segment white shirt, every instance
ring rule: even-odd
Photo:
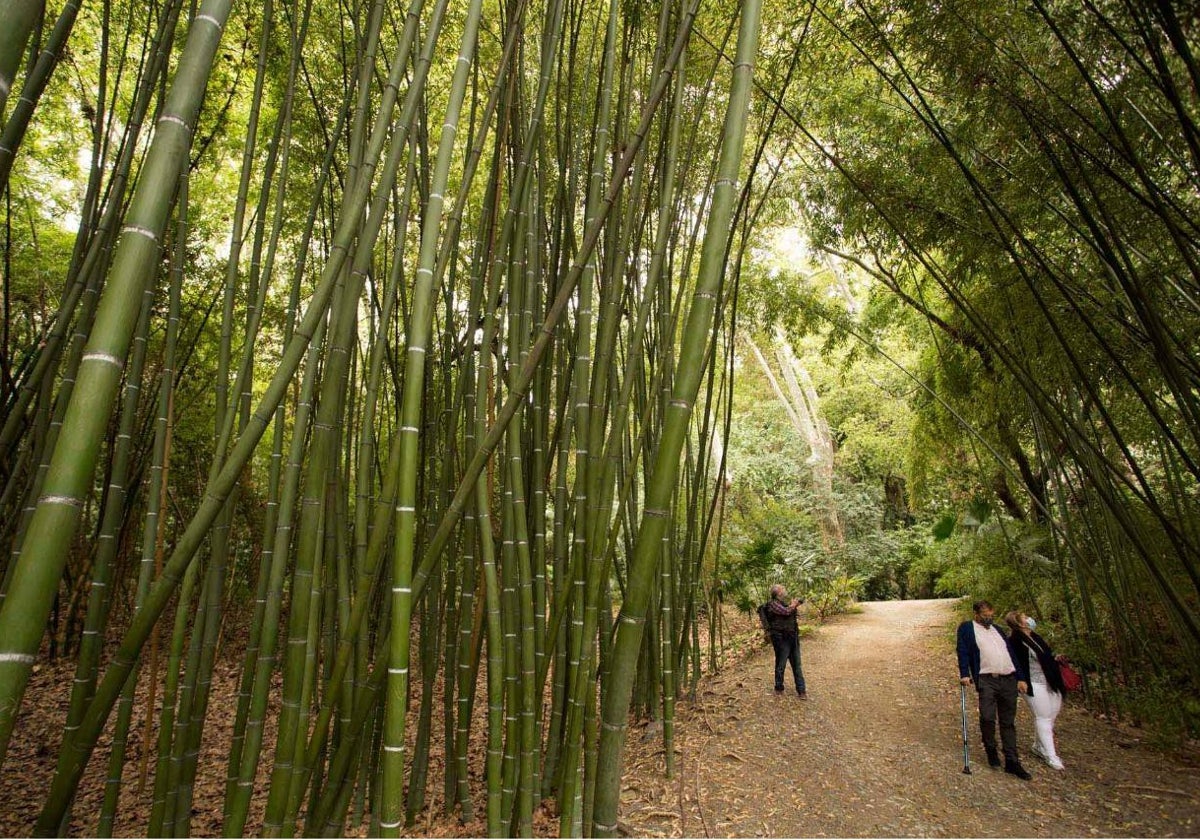
[[[1042,685],[1047,685],[1048,683],[1044,670],[1041,666],[1036,654],[1031,653],[1029,660],[1029,671],[1030,681],[1038,683]]]
[[[1014,673],[1015,669],[1004,636],[995,626],[984,627],[976,621],[973,624],[976,642],[980,652],[980,674],[1001,676]]]

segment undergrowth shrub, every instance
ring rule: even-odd
[[[808,591],[805,598],[808,614],[819,622],[823,622],[832,616],[850,611],[865,582],[861,576],[842,575],[820,582]]]

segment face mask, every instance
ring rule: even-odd
[[[981,617],[977,620],[982,626],[986,627],[990,627],[993,623],[994,619],[991,617],[983,618],[985,617]]]
[[[1031,617],[1027,616],[1025,623],[1027,628],[1031,631],[1035,629],[1037,625],[1036,621]]]

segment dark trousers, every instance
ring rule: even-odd
[[[1018,759],[1015,720],[1017,705],[1017,680],[1015,674],[1000,676],[980,674],[977,683],[979,706],[979,717],[983,743],[989,753],[997,752],[996,733],[997,719],[1006,762],[1017,763]]]
[[[805,693],[805,681],[801,665],[800,644],[798,634],[792,633],[780,633],[772,632],[770,635],[775,654],[774,685],[776,691],[782,691],[784,687],[784,675],[786,664],[791,664],[796,689],[798,693]]]

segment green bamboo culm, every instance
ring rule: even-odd
[[[392,570],[391,648],[388,663],[382,766],[383,799],[379,816],[381,836],[397,837],[404,818],[403,786],[409,661],[409,627],[414,596],[412,582],[417,529],[417,481],[420,457],[419,434],[424,398],[425,358],[432,335],[434,275],[446,190],[455,150],[455,140],[474,55],[482,11],[482,0],[472,0],[468,10],[441,134],[424,220],[410,312],[403,392],[399,409],[401,458],[396,507],[396,538]]]
[[[81,648],[76,679],[72,687],[72,701],[76,700],[75,688],[86,698],[94,688],[96,668],[103,628],[106,624],[111,604],[109,593],[117,553],[119,518],[125,507],[129,470],[131,443],[140,394],[141,374],[146,355],[147,336],[153,293],[148,286],[143,293],[143,301],[121,410],[120,427],[105,507],[103,528],[98,543],[97,559],[94,565],[92,588],[89,592],[88,624],[83,640],[90,648],[90,657],[85,657]],[[127,740],[128,720],[119,722],[115,732],[105,788],[105,797],[97,834],[111,836],[111,825],[118,801],[121,773]],[[76,712],[75,722],[82,718],[82,701]],[[69,811],[62,825],[65,834],[69,820]],[[74,728],[69,724],[65,731],[70,731]]]
[[[79,521],[83,500],[89,490],[113,406],[141,304],[141,286],[156,272],[162,238],[169,216],[181,163],[190,150],[193,130],[232,0],[206,0],[190,25],[186,44],[137,185],[79,371],[78,384],[69,403],[43,488],[24,539],[0,617],[0,762],[6,752],[14,722]]]
[[[600,574],[598,567],[587,563],[589,503],[596,504],[598,500],[589,500],[589,470],[594,459],[589,459],[591,408],[588,391],[592,375],[591,363],[593,352],[591,344],[593,295],[598,257],[593,255],[586,263],[580,280],[572,381],[572,413],[576,439],[575,456],[576,460],[573,556],[569,569],[576,570],[574,610],[584,615],[579,630],[569,634],[570,668],[566,680],[571,687],[567,699],[559,800],[560,835],[571,836],[574,823],[578,822],[582,780],[581,743],[586,692],[594,689],[592,674],[596,611]],[[605,160],[608,154],[619,3],[609,2],[607,12],[600,87],[596,105],[595,129],[584,214],[588,222],[594,218],[603,196]]]
[[[0,193],[7,188],[14,160],[24,138],[37,103],[49,82],[62,54],[78,15],[82,0],[69,0],[63,7],[47,41],[41,50],[36,63],[26,80],[12,113],[3,124],[3,132],[0,136]],[[4,115],[4,104],[0,99],[0,115]],[[20,2],[8,4],[15,8],[22,6]],[[0,9],[0,22],[6,12]]]
[[[90,705],[74,742],[66,746],[75,750],[70,774],[57,774],[40,821],[49,826],[55,824],[55,814],[65,807],[80,779],[85,762],[95,746],[108,715],[150,632],[188,571],[197,552],[287,390],[289,384],[324,319],[340,273],[366,207],[372,179],[367,177],[348,187],[328,257],[308,306],[243,434],[237,440],[216,479],[209,486],[204,499],[185,528],[146,601],[145,608],[135,616]],[[377,115],[364,161],[372,169],[382,153],[390,125],[390,112]]]
[[[741,164],[762,9],[759,0],[748,0],[743,5],[729,101],[724,122],[719,169],[707,225],[693,300],[684,328],[671,395],[653,468],[648,479],[645,502],[632,556],[612,654],[610,676],[603,699],[593,830],[598,837],[616,836],[622,757],[628,714],[646,614],[655,586],[656,571],[679,471],[680,458],[693,405],[699,391],[719,293],[725,274],[725,260],[737,197],[737,179]]]
[[[9,95],[15,85],[17,71],[25,54],[27,41],[38,22],[43,17],[45,10],[44,0],[8,0],[0,8],[0,115],[4,114]]]
[[[81,222],[67,277],[67,288],[51,326],[32,366],[22,378],[16,399],[0,427],[0,452],[7,452],[20,438],[29,410],[33,407],[37,425],[47,410],[45,403],[51,399],[51,383],[62,365],[72,368],[72,361],[64,361],[64,344],[74,343],[67,338],[76,317],[80,326],[93,320],[101,279],[111,266],[113,242],[127,208],[125,193],[130,181],[135,152],[139,147],[150,105],[166,80],[165,74],[182,1],[174,0],[163,9],[151,41],[151,58],[136,84],[133,103],[125,120],[127,127],[120,141],[115,160],[106,164],[106,150],[109,142],[98,133],[92,147],[93,164]],[[42,472],[50,467],[42,450],[52,452],[51,436],[42,434],[33,438],[42,442],[31,450]],[[53,398],[65,410],[73,371]],[[102,175],[109,167],[112,174],[104,187],[105,203],[100,205]],[[14,558],[20,553],[20,536],[11,547]],[[28,524],[23,514],[18,527],[23,531]],[[1,144],[12,139],[7,126]],[[107,60],[107,52],[102,45],[102,60]],[[86,333],[75,330],[80,339]],[[101,95],[106,88],[102,77]],[[14,108],[13,120],[20,116]]]
[[[189,166],[185,164],[180,173],[173,259],[169,274],[167,326],[158,394],[150,476],[146,486],[147,498],[137,579],[135,607],[141,609],[156,569],[156,561],[161,561],[166,516],[163,511],[170,472],[171,420],[175,381],[184,261],[189,223]],[[131,719],[137,676],[127,680],[118,705],[116,739],[121,734],[123,721]],[[158,638],[151,649],[148,665],[150,693],[147,699],[147,710],[153,709],[158,687]],[[150,755],[151,731],[154,715],[148,710],[143,737],[144,748],[140,765],[139,792],[144,788]],[[108,813],[110,797],[106,796],[105,808],[97,832],[101,836],[108,836],[115,816]],[[162,720],[169,717],[173,709],[174,694],[164,687]],[[113,812],[119,803],[119,790],[114,783],[111,797]],[[176,674],[168,671],[167,685],[173,685]],[[165,791],[158,809],[160,818],[165,801]],[[160,735],[168,735],[169,728],[160,726]],[[140,673],[143,666],[139,665],[133,673]],[[186,604],[189,599],[181,596],[181,602]],[[152,816],[156,804],[152,799]],[[166,774],[159,773],[156,782]]]

